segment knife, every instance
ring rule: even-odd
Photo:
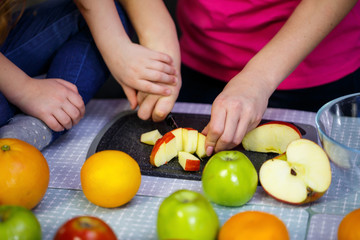
[[[174,129],[178,128],[178,126],[172,114],[173,113],[169,113],[166,118],[165,120],[168,126],[169,126]]]

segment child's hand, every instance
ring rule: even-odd
[[[169,113],[172,109],[175,103],[179,93],[181,86],[181,78],[179,75],[179,81],[175,86],[171,86],[172,90],[172,94],[169,96],[163,96],[138,92],[137,96],[137,100],[139,105],[138,114],[139,118],[144,120],[151,119],[156,122],[164,120]]]
[[[177,72],[173,64],[172,58],[166,54],[151,50],[138,44],[130,43],[129,45],[120,47],[114,50],[113,56],[117,56],[117,58],[106,62],[113,76],[123,88],[133,110],[138,104],[136,97],[137,91],[140,91],[145,93],[166,96],[173,95],[171,86],[175,85],[178,81]],[[116,51],[120,51],[117,54]]]
[[[81,96],[79,95],[76,85],[61,79],[37,79],[29,78],[25,86],[21,86],[22,89],[20,94],[16,94],[18,96],[11,101],[24,112],[40,119],[48,125],[48,127],[55,131],[61,131],[65,129],[69,129],[78,123],[85,113],[85,106]]]

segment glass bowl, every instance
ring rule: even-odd
[[[358,178],[359,174],[360,148],[360,93],[355,93],[338,98],[331,101],[322,106],[317,113],[315,121],[319,136],[319,138],[323,148],[332,162],[336,165],[338,172],[340,172],[343,178],[354,180],[354,177]]]

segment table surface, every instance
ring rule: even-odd
[[[87,105],[85,118],[71,130],[57,140],[50,146],[42,151],[48,162],[50,169],[50,180],[49,187],[43,199],[33,211],[38,218],[42,227],[43,239],[53,239],[55,232],[66,220],[79,215],[93,215],[101,218],[109,224],[121,240],[132,239],[136,240],[145,239],[157,239],[156,228],[156,222],[158,207],[166,196],[179,189],[187,189],[202,192],[201,181],[143,176],[140,188],[136,196],[126,205],[112,209],[101,208],[89,202],[81,191],[80,170],[85,160],[90,145],[99,132],[119,113],[130,110],[128,103],[125,99],[112,99],[108,100],[98,99],[92,101]],[[250,210],[266,211],[277,216],[286,224],[292,240],[299,239],[315,240],[324,239],[328,240],[337,239],[337,229],[340,222],[345,215],[351,211],[360,207],[359,184],[348,184],[352,181],[358,183],[358,176],[349,171],[343,172],[332,164],[333,177],[331,187],[324,196],[315,203],[299,206],[290,205],[279,202],[268,196],[260,185],[251,201],[241,207],[225,207],[213,204],[215,210],[222,224],[233,215],[239,212]],[[269,119],[287,121],[298,123],[309,124],[315,126],[315,113],[302,111],[279,109],[267,109],[263,119]],[[211,114],[211,104],[176,103],[173,112],[186,113]]]

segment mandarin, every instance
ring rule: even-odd
[[[338,229],[338,240],[356,240],[360,239],[360,227],[359,229],[360,221],[360,208],[352,211],[345,216],[340,223]]]
[[[135,196],[140,186],[141,180],[141,174],[139,165],[131,156],[124,152],[116,150],[105,150],[96,153],[89,157],[82,166],[80,174],[82,189],[84,194],[89,201],[98,206],[108,208],[118,207],[127,203]]]
[[[34,208],[43,198],[47,190],[50,177],[50,173],[47,161],[38,149],[28,143],[18,139],[4,138],[0,140],[0,205],[18,205],[30,209]]]
[[[257,211],[246,211],[244,212],[238,213],[229,218],[221,228],[219,233],[218,240],[244,240],[242,239],[251,240],[290,240],[289,234],[285,225],[281,220],[274,215],[265,212]]]

